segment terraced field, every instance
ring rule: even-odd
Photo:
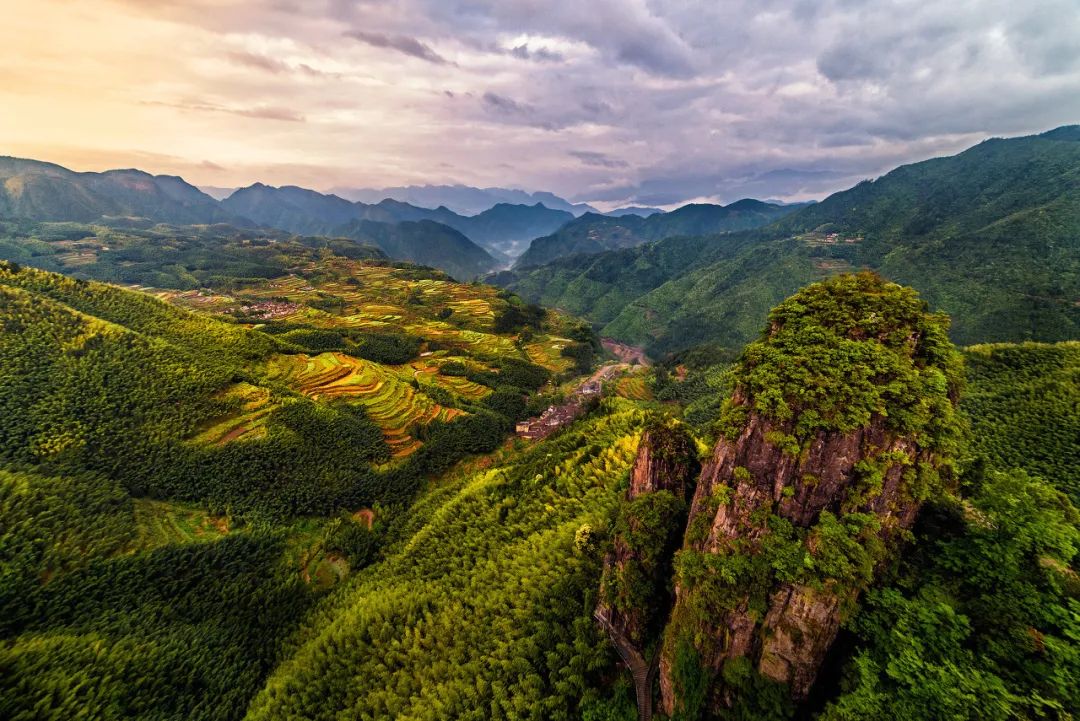
[[[255,286],[239,289],[228,295],[206,291],[153,291],[158,297],[194,310],[227,314],[242,313],[244,308],[252,308],[247,320],[255,325],[264,321],[259,312],[267,303],[288,304],[295,307],[273,314],[274,321],[306,324],[319,328],[344,328],[371,331],[403,331],[422,338],[437,346],[459,349],[471,355],[527,358],[555,372],[561,372],[571,367],[573,363],[559,354],[569,340],[557,336],[538,333],[523,351],[514,335],[493,333],[495,315],[508,304],[491,286],[458,283],[436,277],[424,277],[415,270],[332,257],[299,270],[295,274],[265,281]]]
[[[312,357],[304,354],[274,356],[268,365],[269,378],[286,383],[300,392],[315,399],[326,400],[341,398],[361,403],[372,420],[381,428],[394,456],[399,457],[407,455],[419,447],[420,442],[410,435],[409,430],[413,425],[425,425],[435,420],[450,420],[464,412],[456,409],[443,407],[412,387],[408,376],[399,370],[340,353],[323,353]]]
[[[453,360],[445,356],[444,352],[440,351],[437,355],[422,357],[401,368],[411,370],[413,377],[421,384],[433,384],[450,391],[468,400],[480,400],[491,393],[491,389],[461,376],[441,375],[440,370],[441,364]]]
[[[630,400],[644,401],[653,400],[653,396],[646,383],[645,379],[642,375],[635,374],[631,375],[624,375],[617,380],[615,386],[617,395]]]
[[[266,433],[265,422],[275,405],[271,403],[271,395],[268,389],[243,382],[232,386],[220,395],[221,399],[239,403],[239,409],[234,413],[216,420],[205,428],[200,430],[192,439],[194,442],[220,445],[232,441],[241,439],[246,440],[263,437]]]
[[[134,502],[134,511],[138,532],[138,549],[152,549],[171,544],[180,544],[218,539],[229,533],[228,520],[223,517],[212,516],[194,506],[178,503],[136,498]]]
[[[429,321],[422,323],[416,323],[405,326],[405,331],[472,354],[523,357],[513,338],[496,334],[459,328],[444,322]]]
[[[573,367],[573,361],[560,353],[570,341],[562,336],[569,321],[554,313],[546,322],[547,333],[533,329],[529,343],[523,344],[516,333],[494,333],[495,318],[509,306],[496,287],[453,282],[436,271],[330,257],[295,267],[294,273],[225,292],[218,290],[167,291],[139,288],[170,302],[198,312],[234,316],[249,325],[280,324],[296,327],[402,333],[419,339],[420,355],[402,366],[384,365],[335,351],[314,355],[279,355],[249,368],[256,378],[265,372],[269,381],[279,381],[317,401],[341,399],[362,404],[370,417],[381,428],[395,458],[409,455],[421,445],[409,430],[436,420],[450,420],[464,412],[438,403],[423,390],[437,387],[467,401],[481,401],[492,389],[463,377],[439,373],[441,365],[452,360],[465,362],[475,369],[491,370],[495,359],[514,358],[530,361],[559,374]],[[252,383],[237,383],[223,391],[219,399],[228,402],[232,411],[200,427],[191,439],[195,443],[219,445],[265,437],[267,420],[282,401],[269,389]]]
[[[554,372],[559,373],[567,370],[573,366],[573,360],[561,355],[562,350],[571,342],[569,339],[551,336],[542,338],[526,345],[524,349],[529,360],[534,363],[545,367]]]

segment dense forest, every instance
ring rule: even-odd
[[[516,260],[515,267],[526,268],[545,264],[564,257],[582,254],[591,254],[619,248],[628,248],[670,237],[711,235],[717,233],[750,229],[762,226],[795,210],[797,206],[782,206],[749,199],[744,199],[726,206],[706,204],[688,204],[669,213],[657,213],[644,218],[630,213],[614,217],[591,213],[587,213],[561,227],[553,234],[535,238],[525,252]]]
[[[761,229],[721,235],[667,239],[643,246],[560,259],[543,266],[495,274],[493,281],[539,303],[579,314],[601,327],[601,334],[648,347],[656,356],[710,342],[736,350],[756,335],[756,319],[804,284],[840,272],[866,267],[917,289],[932,305],[953,317],[952,339],[959,344],[1026,340],[1051,341],[1075,339],[1080,331],[1080,307],[1073,303],[1078,294],[1077,241],[1080,201],[1075,169],[1080,161],[1080,127],[1068,126],[1036,136],[989,140],[960,154],[909,165],[798,210]]]
[[[3,158],[0,233],[0,719],[568,719],[632,721],[644,696],[670,720],[1073,719],[1080,711],[1080,365],[1077,265],[1076,127],[1038,136],[986,142],[959,155],[904,167],[804,208],[736,205],[718,230],[713,206],[639,219],[584,216],[549,237],[627,246],[496,275],[499,285],[456,282],[448,271],[389,260],[419,243],[443,266],[469,259],[445,249],[466,237],[402,202],[363,206],[300,189],[255,189],[222,206],[178,179],[126,171],[90,175]],[[309,236],[254,226],[234,211],[244,202],[299,224],[327,212],[353,237]],[[492,228],[551,227],[566,215],[515,206],[474,222]],[[621,361],[603,349],[600,334],[647,346],[650,356]],[[622,639],[654,670],[632,675]],[[538,440],[531,430],[541,414],[553,423]]]
[[[601,593],[602,560],[628,517],[622,501],[643,430],[674,411],[703,451],[730,429],[735,373],[720,351],[689,352],[647,372],[655,402],[609,398],[577,424],[541,443],[501,445],[509,417],[471,404],[467,417],[428,426],[420,450],[391,463],[381,430],[360,406],[313,400],[285,385],[271,389],[285,399],[258,439],[207,446],[189,441],[204,419],[232,402],[214,393],[224,384],[266,382],[258,373],[268,357],[299,352],[280,332],[269,333],[126,291],[9,265],[3,271],[4,422],[0,560],[2,711],[5,718],[336,718],[342,713],[374,718],[636,718],[632,683],[591,616]],[[958,476],[931,496],[895,560],[884,567],[844,624],[814,693],[796,706],[762,687],[729,717],[924,718],[926,708],[940,709],[940,718],[1066,717],[1080,709],[1076,574],[1080,519],[1073,505],[1078,444],[1075,382],[1080,365],[1074,342],[967,348],[959,418],[967,429],[955,454]],[[509,304],[503,326],[527,330],[544,321],[525,306]],[[501,369],[524,387],[544,378],[516,359]],[[526,410],[505,393],[488,408]],[[822,386],[824,400],[854,407]],[[374,507],[374,527],[354,511]],[[799,302],[781,311],[798,317]]]

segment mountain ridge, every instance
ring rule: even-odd
[[[670,212],[643,217],[636,214],[617,216],[588,213],[567,224],[550,236],[535,239],[525,253],[517,261],[514,267],[523,268],[541,265],[566,256],[595,253],[640,245],[644,243],[678,235],[698,236],[758,227],[797,209],[792,206],[778,206],[751,199],[742,199],[726,206],[697,203],[688,204]]]
[[[1068,339],[1080,333],[1080,247],[1080,143],[1080,126],[1066,126],[1042,134],[986,141],[958,154],[907,165],[797,210],[764,228],[696,239],[670,238],[639,247],[557,260],[546,265],[499,274],[491,279],[535,301],[582,315],[601,328],[601,334],[663,354],[710,341],[737,348],[757,332],[746,320],[750,310],[762,313],[800,286],[841,271],[868,267],[919,291],[926,300],[953,316],[952,336],[959,343]]]

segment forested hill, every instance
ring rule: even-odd
[[[515,205],[500,203],[474,216],[446,217],[438,220],[461,232],[477,243],[493,251],[512,257],[520,255],[531,239],[549,234],[575,218],[570,212],[550,209],[539,203],[532,205]]]
[[[169,289],[224,288],[283,276],[316,260],[323,251],[353,259],[387,260],[387,255],[377,247],[353,239],[295,235],[271,229],[239,228],[227,225],[168,225],[133,219],[113,219],[91,224],[65,222],[59,223],[0,222],[0,260],[7,260],[84,279]]]
[[[642,247],[560,260],[544,266],[501,274],[494,280],[536,301],[582,314],[601,328],[601,334],[649,347],[655,355],[711,341],[737,348],[755,335],[755,325],[748,321],[808,281],[853,268],[873,268],[893,280],[914,286],[931,305],[951,314],[953,339],[961,343],[1019,340],[1060,340],[1080,336],[1080,153],[1080,127],[1070,126],[1036,136],[989,140],[958,155],[909,165],[799,210],[762,229],[728,234],[721,243],[673,238]]]
[[[732,407],[731,369],[629,369],[577,423],[538,443],[501,442],[511,417],[530,412],[522,388],[541,384],[569,360],[555,349],[583,330],[486,286],[456,284],[435,271],[334,257],[298,274],[244,285],[229,295],[193,291],[161,293],[170,303],[126,290],[0,263],[0,614],[0,717],[51,721],[83,717],[214,721],[367,718],[629,721],[637,717],[629,675],[592,617],[601,593],[601,568],[618,536],[646,554],[665,543],[657,522],[672,504],[625,501],[644,431],[662,425],[693,433],[698,449],[713,443]],[[1076,499],[1078,353],[1073,343],[981,346],[969,350],[959,408],[972,424],[954,492],[931,497],[900,558],[846,615],[840,638],[811,698],[797,707],[746,665],[728,664],[720,674],[739,691],[741,717],[758,721],[884,719],[923,721],[927,708],[944,709],[957,719],[1065,718],[1080,708],[1076,570],[1080,517],[1060,488]],[[771,517],[761,522],[769,566],[753,545],[733,546],[712,565],[675,564],[721,601],[730,587],[786,573],[868,574],[873,564],[862,548],[875,533],[866,516],[849,512],[796,548],[790,529]],[[945,379],[933,366],[904,368],[901,380],[883,387],[834,371],[818,394],[852,422],[869,413],[867,388],[884,399],[911,382],[943,395]],[[793,394],[808,374],[860,359],[861,331],[810,350],[800,341],[786,348],[801,363],[783,365]],[[881,466],[859,466],[859,494],[874,495]],[[927,412],[900,395],[893,424]],[[676,655],[680,674],[704,670],[695,655]],[[886,335],[871,304],[858,326]],[[644,582],[630,573],[622,592],[633,599]],[[818,338],[821,329],[796,322],[798,338]],[[911,472],[903,484],[919,493],[927,480]],[[758,399],[782,410],[785,400]],[[767,442],[789,443],[778,431]]]
[[[428,220],[408,221],[392,224],[360,220],[355,220],[338,228],[336,234],[379,247],[391,257],[443,269],[458,279],[469,280],[483,274],[497,265],[497,261],[487,252],[459,232],[445,225]]]
[[[152,175],[138,170],[115,170],[99,173],[78,173],[54,164],[8,157],[0,157],[0,218],[16,218],[26,220],[92,222],[107,216],[137,216],[175,224],[227,222],[242,225],[252,225],[177,176]]]
[[[753,228],[765,225],[794,211],[799,206],[781,206],[750,199],[744,199],[726,206],[707,204],[689,204],[668,213],[656,213],[643,217],[637,214],[603,215],[588,213],[567,224],[551,235],[536,238],[514,265],[519,268],[537,266],[571,255],[632,247],[648,242],[675,236],[698,236]]]
[[[564,330],[560,318],[522,309],[519,300],[492,288],[457,284],[436,271],[335,258],[309,267],[307,277],[292,275],[228,295],[162,293],[162,297],[215,314],[194,314],[140,293],[0,262],[0,357],[5,376],[0,395],[0,463],[41,464],[62,472],[105,474],[135,494],[197,502],[240,516],[290,516],[406,498],[423,474],[469,451],[493,447],[525,409],[527,395],[574,364],[551,347],[564,348],[570,340],[555,341],[543,328]],[[391,471],[374,469],[392,459],[398,459]],[[535,348],[516,337],[526,329]],[[235,320],[261,325],[256,331]]]

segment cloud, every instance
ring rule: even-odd
[[[699,197],[729,202],[748,195],[789,199],[819,197],[907,162],[958,151],[987,137],[1027,134],[1080,120],[1080,17],[1074,0],[960,0],[949,4],[907,0],[725,0],[721,3],[651,0],[328,0],[312,3],[295,0],[82,0],[85,24],[68,24],[68,0],[40,0],[20,6],[1,27],[0,135],[13,147],[66,146],[75,137],[88,146],[127,148],[128,138],[186,159],[176,168],[198,173],[205,157],[225,168],[206,170],[211,185],[243,185],[252,182],[365,185],[448,183],[545,189],[582,201],[668,205]]]
[[[481,99],[485,106],[500,113],[509,114],[522,114],[530,112],[531,108],[527,104],[523,104],[516,101],[509,97],[488,91],[484,93]]]
[[[403,35],[391,35],[383,33],[357,30],[350,30],[345,33],[346,36],[374,47],[391,49],[409,56],[437,64],[446,64],[447,60],[426,45],[415,38]]]
[[[542,47],[532,49],[526,44],[522,44],[514,47],[509,51],[511,55],[520,59],[541,61],[542,62],[561,62],[566,59],[561,53]]]
[[[263,105],[247,107],[228,106],[209,102],[197,101],[179,101],[175,102],[159,101],[147,101],[145,104],[176,108],[180,110],[228,114],[249,118],[301,123],[307,120],[304,115],[292,109],[278,106],[269,106]]]
[[[291,65],[277,58],[245,51],[230,51],[225,56],[236,65],[258,69],[274,74],[281,74],[298,73],[312,77],[325,78],[341,78],[340,74],[327,72],[317,69],[306,63],[299,63],[295,65]]]
[[[628,162],[614,158],[602,153],[593,151],[571,150],[567,154],[576,158],[584,165],[592,167],[605,168],[611,169],[628,167]]]

